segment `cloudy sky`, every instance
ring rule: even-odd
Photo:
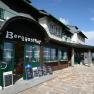
[[[86,44],[94,45],[93,39],[94,41],[94,0],[30,0],[32,1],[32,5],[39,9],[43,9],[55,16],[57,18],[64,22],[65,24],[69,24],[78,26],[84,33],[88,38],[88,40],[86,40]]]

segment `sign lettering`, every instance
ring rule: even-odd
[[[39,44],[41,43],[41,40],[38,40],[34,38],[30,38],[28,37],[15,34],[12,32],[7,31],[6,34],[6,38],[13,39],[21,39],[21,41],[29,42],[33,42]]]

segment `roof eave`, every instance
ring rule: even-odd
[[[84,35],[80,30],[79,33],[80,34],[85,38],[88,39],[86,35]]]

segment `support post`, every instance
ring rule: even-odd
[[[72,48],[72,52],[71,59],[71,66],[74,66],[74,48]]]
[[[88,64],[90,65],[94,64],[92,62],[92,55],[90,49],[88,52]]]

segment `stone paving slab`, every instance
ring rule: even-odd
[[[91,67],[80,65],[76,65],[73,67],[71,67],[64,69],[56,71],[54,73],[55,78],[53,79],[43,83],[39,85],[32,88],[28,89],[25,91],[18,93],[19,94],[94,94],[94,66],[89,66]]]
[[[18,81],[12,86],[8,87],[3,90],[0,90],[0,94],[17,94],[17,93],[25,90],[29,88],[33,87],[46,81],[50,80],[54,78],[54,75],[48,75],[40,77],[39,77],[29,80],[22,80],[22,79]],[[29,92],[27,93],[23,93],[25,94],[29,94]],[[30,94],[31,94],[31,93],[30,92]]]

